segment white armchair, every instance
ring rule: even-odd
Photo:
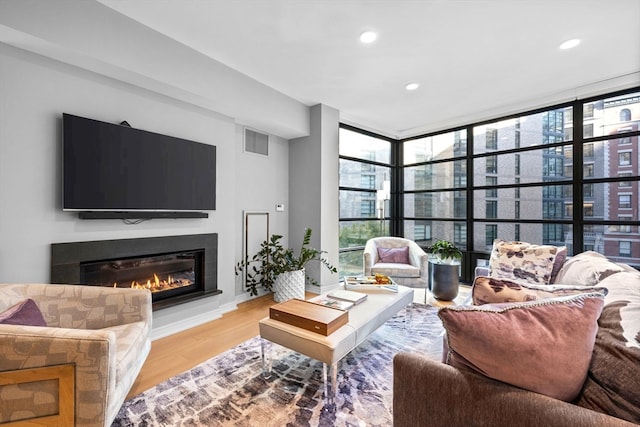
[[[397,237],[376,237],[368,240],[365,246],[363,257],[364,271],[364,276],[369,276],[377,273],[386,275],[392,278],[398,284],[411,287],[426,288],[428,285],[428,256],[423,249],[413,241],[408,239]],[[386,252],[385,249],[405,248],[408,248],[408,252],[405,262],[398,262],[400,258],[396,257],[392,262],[388,262],[383,258],[381,259],[380,254]],[[377,250],[382,247],[382,251]]]

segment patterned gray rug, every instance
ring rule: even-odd
[[[410,328],[405,328],[405,310],[388,321],[338,364],[338,392],[336,398],[337,409],[333,412],[323,410],[322,363],[274,344],[267,343],[274,373],[269,379],[263,379],[260,355],[260,337],[255,337],[125,402],[112,426],[388,426],[392,425],[392,359],[398,351],[412,351],[424,353],[437,360],[441,358],[443,328],[435,307],[414,304]]]

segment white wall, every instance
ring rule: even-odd
[[[339,259],[339,137],[339,111],[321,103],[310,108],[310,136],[293,139],[290,143],[289,170],[291,185],[289,189],[290,200],[292,204],[289,225],[289,234],[294,243],[302,241],[304,229],[308,227],[313,230],[311,246],[327,252],[324,257],[337,268]],[[339,277],[317,263],[310,263],[307,268],[307,274],[316,280],[317,286],[307,286],[307,290],[319,293],[325,292],[337,286]]]
[[[236,129],[236,138],[239,142],[236,146],[235,194],[236,200],[236,211],[234,219],[241,224],[244,220],[244,212],[269,212],[269,234],[279,234],[283,236],[282,242],[286,247],[288,243],[289,201],[289,170],[288,166],[289,152],[289,141],[272,135],[269,138],[269,155],[265,156],[243,151],[243,139],[244,127],[239,125]],[[236,248],[235,259],[242,260],[244,239]],[[238,278],[236,282],[236,293],[241,294],[243,285],[242,280]],[[283,204],[286,209],[282,212],[276,211],[276,204]],[[238,231],[239,235],[243,236],[244,229],[242,225]]]
[[[0,43],[0,282],[28,283],[49,282],[50,243],[204,233],[219,233],[218,287],[224,292],[220,295],[154,312],[154,337],[163,336],[219,316],[222,312],[235,308],[236,301],[243,299],[233,270],[241,245],[242,222],[241,211],[245,209],[270,209],[277,203],[287,203],[288,169],[287,140],[272,137],[274,155],[267,158],[253,158],[243,154],[240,128],[232,118],[156,93]],[[136,225],[126,225],[118,220],[79,220],[77,214],[61,211],[61,117],[63,112],[114,123],[127,120],[133,127],[193,140],[217,146],[217,210],[209,212],[209,219],[155,219]],[[287,212],[276,217],[275,229],[286,229]]]

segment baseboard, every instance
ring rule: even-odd
[[[203,324],[220,318],[223,314],[237,309],[237,304],[235,301],[223,305],[212,311],[185,318],[179,321],[171,322],[169,325],[153,328],[151,332],[151,341],[169,336]]]

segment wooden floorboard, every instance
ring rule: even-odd
[[[128,398],[132,397],[221,353],[245,341],[258,335],[258,321],[268,315],[269,307],[275,303],[271,294],[238,304],[238,309],[225,314],[220,318],[161,339],[153,340],[150,353],[138,377],[129,393]],[[444,306],[454,304],[458,304],[468,296],[470,287],[461,286],[459,296],[452,302],[437,301],[429,292],[427,296],[427,303],[436,306]],[[415,289],[414,302],[423,303],[425,295],[423,289]],[[315,295],[308,293],[307,299]]]

